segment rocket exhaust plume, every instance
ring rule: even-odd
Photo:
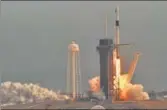
[[[143,86],[140,84],[132,84],[127,82],[130,82],[126,80],[128,76],[129,75],[121,75],[120,78],[120,96],[119,96],[121,100],[129,101],[136,100],[148,100],[149,98],[149,97],[148,93],[144,92],[143,90]],[[89,83],[91,91],[96,92],[100,91],[100,77],[98,76],[95,77],[89,80]]]
[[[118,87],[120,91],[119,96],[120,99],[123,100],[144,100],[149,99],[149,97],[147,93],[143,92],[143,86],[138,84],[134,84],[134,85],[130,83],[133,76],[134,71],[137,63],[139,54],[137,54],[132,63],[132,65],[130,65],[130,70],[129,68],[128,74],[122,75],[121,74],[121,65],[119,49],[118,45],[120,44],[120,35],[119,31],[120,33],[119,26],[120,26],[119,19],[119,8],[118,5],[115,11],[116,15],[115,27],[116,25],[116,43],[115,41],[116,46],[117,46],[113,52],[113,59],[114,63],[113,64],[115,67],[116,77],[118,77],[119,84],[118,86],[120,87]]]
[[[51,90],[46,89],[48,88],[43,88],[41,87],[37,84],[31,84],[33,83],[27,84],[22,84],[18,82],[5,82],[1,84],[0,91],[1,104],[2,104],[1,106],[9,105],[22,104],[27,103],[42,102],[46,100],[46,99],[55,100],[62,100],[69,99],[69,97],[65,95],[60,95],[59,92],[55,92]]]
[[[120,90],[119,97],[119,99],[127,101],[134,100],[148,100],[149,98],[149,94],[143,91],[143,86],[140,84],[132,84],[131,81],[138,59],[138,53],[137,55],[132,63],[128,72],[128,74],[121,74],[121,63],[122,63],[120,59],[119,49],[120,41],[119,34],[120,36],[119,29],[119,7],[117,7],[115,11],[116,15],[115,27],[116,29],[115,41],[116,47],[113,51],[113,61],[112,59],[113,65],[110,65],[113,67],[116,79],[117,80],[113,80],[120,83],[119,84],[117,88],[118,89]],[[100,91],[100,77],[98,76],[95,77],[89,80],[90,89],[94,92],[96,92]],[[114,73],[109,73],[112,74]]]

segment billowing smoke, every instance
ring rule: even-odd
[[[127,77],[123,77],[126,75],[121,75],[120,78],[122,81],[122,85],[124,86],[121,86],[120,91],[121,89],[120,98],[123,100],[127,100],[125,101],[134,100],[148,100],[149,98],[149,97],[148,93],[144,92],[143,91],[143,86],[139,84],[135,84],[127,83],[126,80],[123,79]],[[98,76],[95,77],[89,80],[90,87],[91,91],[96,92],[100,90],[100,77]]]
[[[96,92],[100,90],[100,77],[98,76],[95,77],[89,80],[89,83],[91,91]]]
[[[54,100],[64,100],[69,98],[65,95],[60,95],[60,93],[59,92],[55,92],[51,90],[46,89],[48,88],[43,88],[41,87],[37,84],[31,84],[33,83],[27,84],[22,84],[18,82],[5,82],[1,84],[0,91],[1,104],[4,105],[10,105],[19,104],[39,102],[43,101],[47,99]]]
[[[128,83],[130,84],[126,84],[125,88],[121,89],[120,99],[121,98],[123,100],[148,100],[149,98],[149,97],[148,93],[143,91],[143,86],[140,84],[134,84]]]

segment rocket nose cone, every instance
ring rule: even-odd
[[[115,12],[118,12],[119,10],[119,6],[117,6],[115,10]]]

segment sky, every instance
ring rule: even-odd
[[[88,89],[88,79],[99,74],[99,56],[96,50],[100,38],[105,38],[105,15],[108,14],[108,34],[107,38],[114,38],[115,7],[119,4],[120,10],[120,33],[121,43],[135,43],[135,50],[141,51],[142,55],[138,63],[135,73],[134,81],[138,84],[143,84],[146,91],[167,89],[166,82],[167,74],[166,70],[167,54],[166,44],[167,38],[167,14],[165,14],[167,9],[167,1],[91,1],[2,1],[1,8],[0,45],[0,72],[2,77],[2,81],[26,82],[39,83],[43,86],[57,90],[65,90],[65,84],[67,69],[67,58],[68,46],[73,39],[79,44],[80,48],[82,82],[84,90]],[[132,51],[123,49],[126,55],[132,56]]]

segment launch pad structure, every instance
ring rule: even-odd
[[[115,101],[120,101],[120,79],[119,79],[122,72],[121,67],[121,61],[120,50],[120,46],[124,46],[129,45],[131,44],[120,44],[120,31],[119,14],[119,7],[117,6],[115,10],[116,17],[115,24],[115,36],[113,41],[112,39],[107,37],[107,15],[106,18],[106,26],[105,24],[106,32],[106,38],[101,39],[99,40],[99,44],[97,47],[98,52],[99,50],[100,58],[100,87],[103,91],[106,97],[106,99],[109,99],[109,95],[113,103]],[[129,75],[133,76],[134,71],[138,60],[139,54],[140,53],[137,53],[134,58],[134,59],[131,64],[128,73]],[[116,67],[119,66],[120,68]]]
[[[114,40],[107,36],[107,14],[106,16],[105,27],[106,31],[105,29],[106,38],[103,38],[99,40],[99,44],[96,48],[97,52],[98,51],[100,59],[99,64],[100,62],[100,88],[104,94],[106,98],[107,99],[111,99],[113,103],[115,101],[120,101],[120,79],[119,79],[122,72],[121,67],[122,61],[121,63],[120,46],[131,45],[129,44],[120,44],[120,35],[119,28],[120,30],[119,15],[119,7],[117,6],[115,10],[116,17],[115,24],[115,35]],[[79,45],[72,41],[72,42],[68,47],[68,63],[66,85],[66,94],[70,94],[74,100],[78,98],[78,96],[82,95],[81,90],[82,85],[81,84],[80,62],[80,52]],[[139,54],[137,53],[132,62],[128,72],[129,75],[133,76],[134,71],[138,60]],[[129,81],[130,79],[132,77],[129,77]]]
[[[115,10],[116,16],[115,27],[116,29],[115,40],[114,42],[111,38],[107,38],[103,39],[105,38],[99,40],[99,45],[97,47],[98,52],[99,50],[100,58],[100,87],[103,91],[107,100],[109,97],[113,100],[111,101],[119,100],[119,80],[118,73],[120,76],[120,72],[122,71],[116,71],[116,66],[112,66],[117,64],[113,64],[118,62],[114,62],[114,57],[119,58],[120,58],[119,49],[120,44],[119,31],[119,8],[118,6]],[[107,37],[107,15],[106,17],[105,27],[106,31],[106,37]],[[115,55],[114,53],[115,50]]]
[[[99,51],[100,57],[100,87],[104,93],[106,97],[107,100],[108,98],[108,97],[110,93],[109,94],[109,89],[111,85],[111,82],[109,85],[109,80],[112,80],[108,78],[112,77],[110,76],[112,75],[108,73],[111,73],[112,69],[110,65],[111,62],[109,62],[113,59],[111,59],[113,48],[113,40],[111,39],[107,39],[107,38],[105,39],[100,39],[99,42],[99,46],[97,46],[97,50]]]
[[[98,53],[99,51],[100,59],[100,87],[104,93],[106,97],[106,99],[112,98],[111,99],[113,100],[111,101],[119,100],[119,80],[116,80],[116,73],[114,68],[113,67],[113,52],[116,47],[115,47],[112,39],[106,38],[104,39],[100,39],[99,41],[99,45],[97,47]]]

